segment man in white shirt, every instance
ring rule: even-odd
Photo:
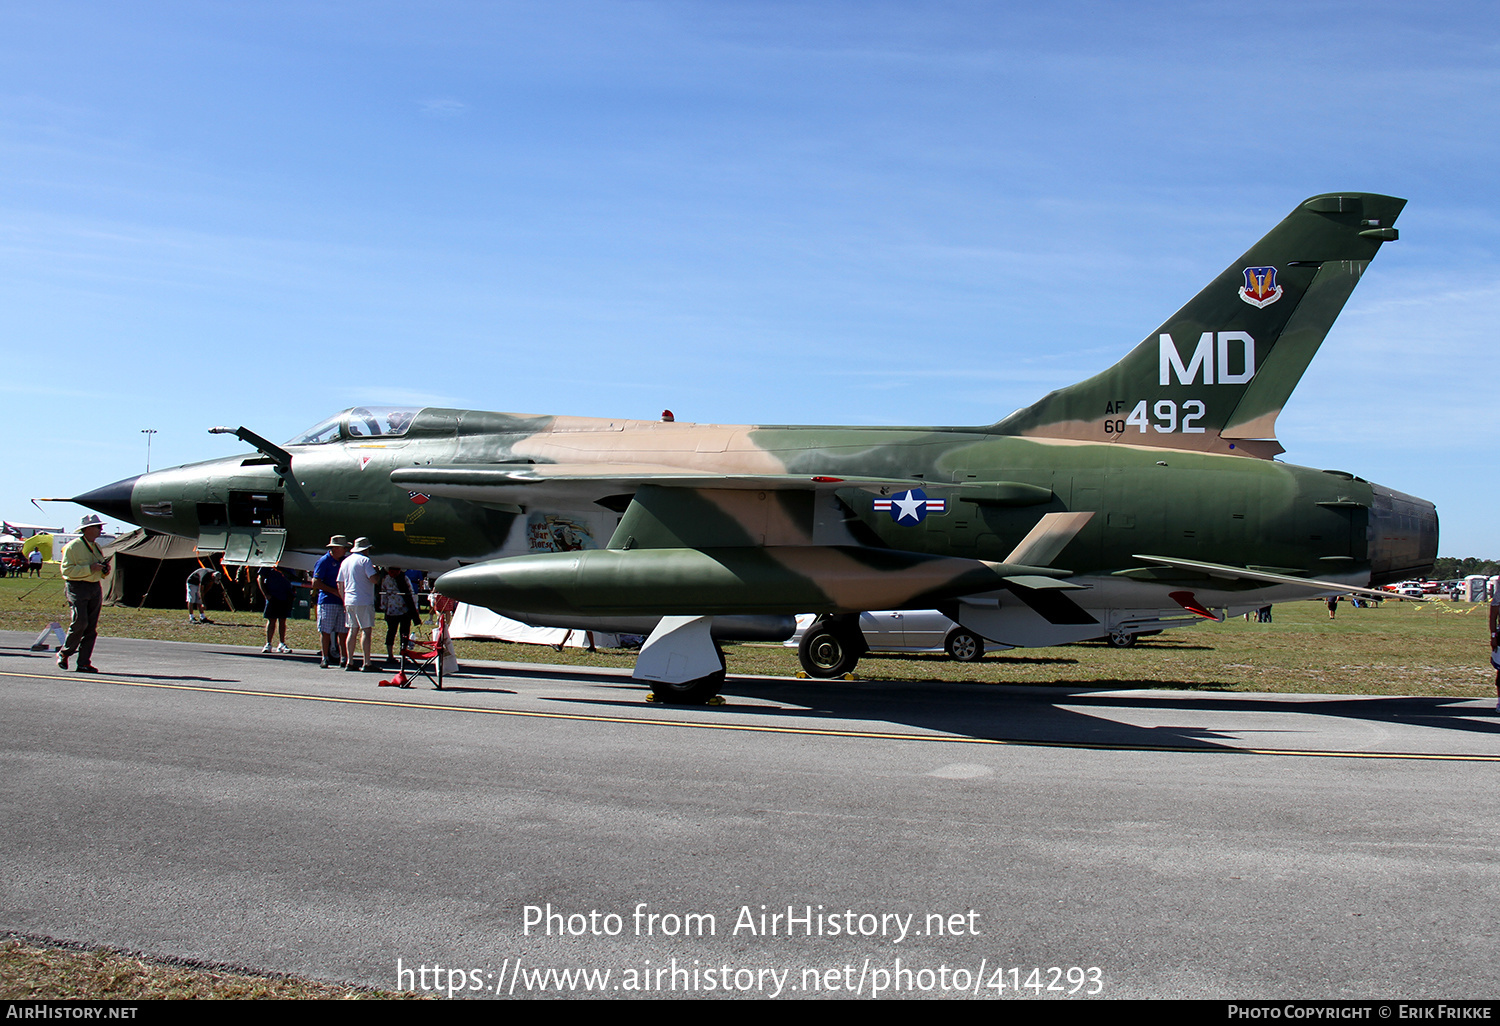
[[[354,657],[359,633],[363,632],[363,670],[369,672],[378,670],[371,658],[372,641],[375,612],[374,608],[376,569],[365,553],[373,547],[368,537],[361,537],[356,539],[350,555],[339,565],[337,581],[348,623],[348,661],[345,670],[355,670]]]

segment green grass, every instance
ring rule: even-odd
[[[0,944],[0,1000],[96,1000],[131,1001],[175,999],[241,999],[326,1000],[411,998],[415,996],[243,971],[221,970],[154,960],[102,949],[82,950],[12,939]]]
[[[912,682],[965,681],[1001,684],[1462,697],[1494,696],[1494,672],[1488,664],[1487,606],[1438,602],[1422,603],[1388,602],[1378,609],[1355,609],[1341,602],[1337,619],[1330,622],[1322,601],[1300,601],[1277,606],[1270,626],[1234,619],[1222,624],[1207,623],[1145,639],[1133,650],[1119,650],[1092,643],[990,654],[979,664],[958,664],[940,656],[867,655],[856,673],[861,678]],[[185,608],[167,610],[106,607],[101,617],[101,635],[258,646],[264,642],[264,622],[258,611],[212,612],[213,625],[189,625]],[[37,633],[52,619],[67,627],[68,612],[56,566],[47,565],[44,578],[0,578],[0,629]],[[635,661],[633,652],[576,650],[480,641],[457,642],[459,658],[627,668]],[[794,650],[772,645],[742,644],[725,647],[730,673],[793,677],[799,669]],[[319,639],[313,622],[290,620],[287,643],[299,651],[315,650]],[[377,625],[376,646],[383,644],[383,625]]]

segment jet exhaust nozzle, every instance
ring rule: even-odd
[[[1373,499],[1369,516],[1369,555],[1371,566],[1371,586],[1377,586],[1426,575],[1432,570],[1438,553],[1439,525],[1434,503],[1373,483]]]

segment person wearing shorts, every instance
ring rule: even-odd
[[[373,547],[369,539],[361,537],[356,539],[351,552],[340,565],[337,576],[339,592],[344,606],[348,628],[346,670],[355,670],[354,655],[362,633],[363,671],[377,671],[371,657],[374,621],[375,581],[377,575],[372,561],[364,554]]]
[[[200,566],[189,575],[186,581],[186,603],[190,618],[189,623],[210,623],[203,602],[203,592],[213,584],[217,575],[212,568]]]
[[[327,546],[329,552],[318,560],[313,571],[312,583],[317,596],[317,624],[321,641],[320,667],[326,668],[334,664],[345,666],[348,660],[347,633],[343,603],[338,590],[338,570],[350,547],[346,536],[334,534]]]
[[[273,652],[272,644],[279,626],[279,644],[274,651],[287,655],[292,651],[286,644],[287,619],[291,611],[293,596],[291,584],[277,566],[271,566],[260,569],[257,579],[258,587],[265,601],[264,614],[266,622],[266,640],[262,652],[269,653]]]

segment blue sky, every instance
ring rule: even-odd
[[[510,411],[652,418],[668,406],[682,419],[726,423],[986,423],[1115,361],[1309,194],[1359,189],[1408,197],[1400,242],[1384,247],[1278,423],[1287,461],[1349,470],[1438,503],[1445,555],[1500,556],[1493,525],[1500,494],[1489,449],[1500,317],[1500,8],[1490,4],[632,2],[92,3],[0,4],[0,341],[12,367],[0,389],[12,465],[0,483],[0,516],[36,522],[30,496],[74,494],[144,470],[144,428],[154,428],[153,468],[237,452],[207,427],[243,424],[278,441],[353,403],[410,402]],[[72,524],[81,511],[60,503],[45,520]]]

